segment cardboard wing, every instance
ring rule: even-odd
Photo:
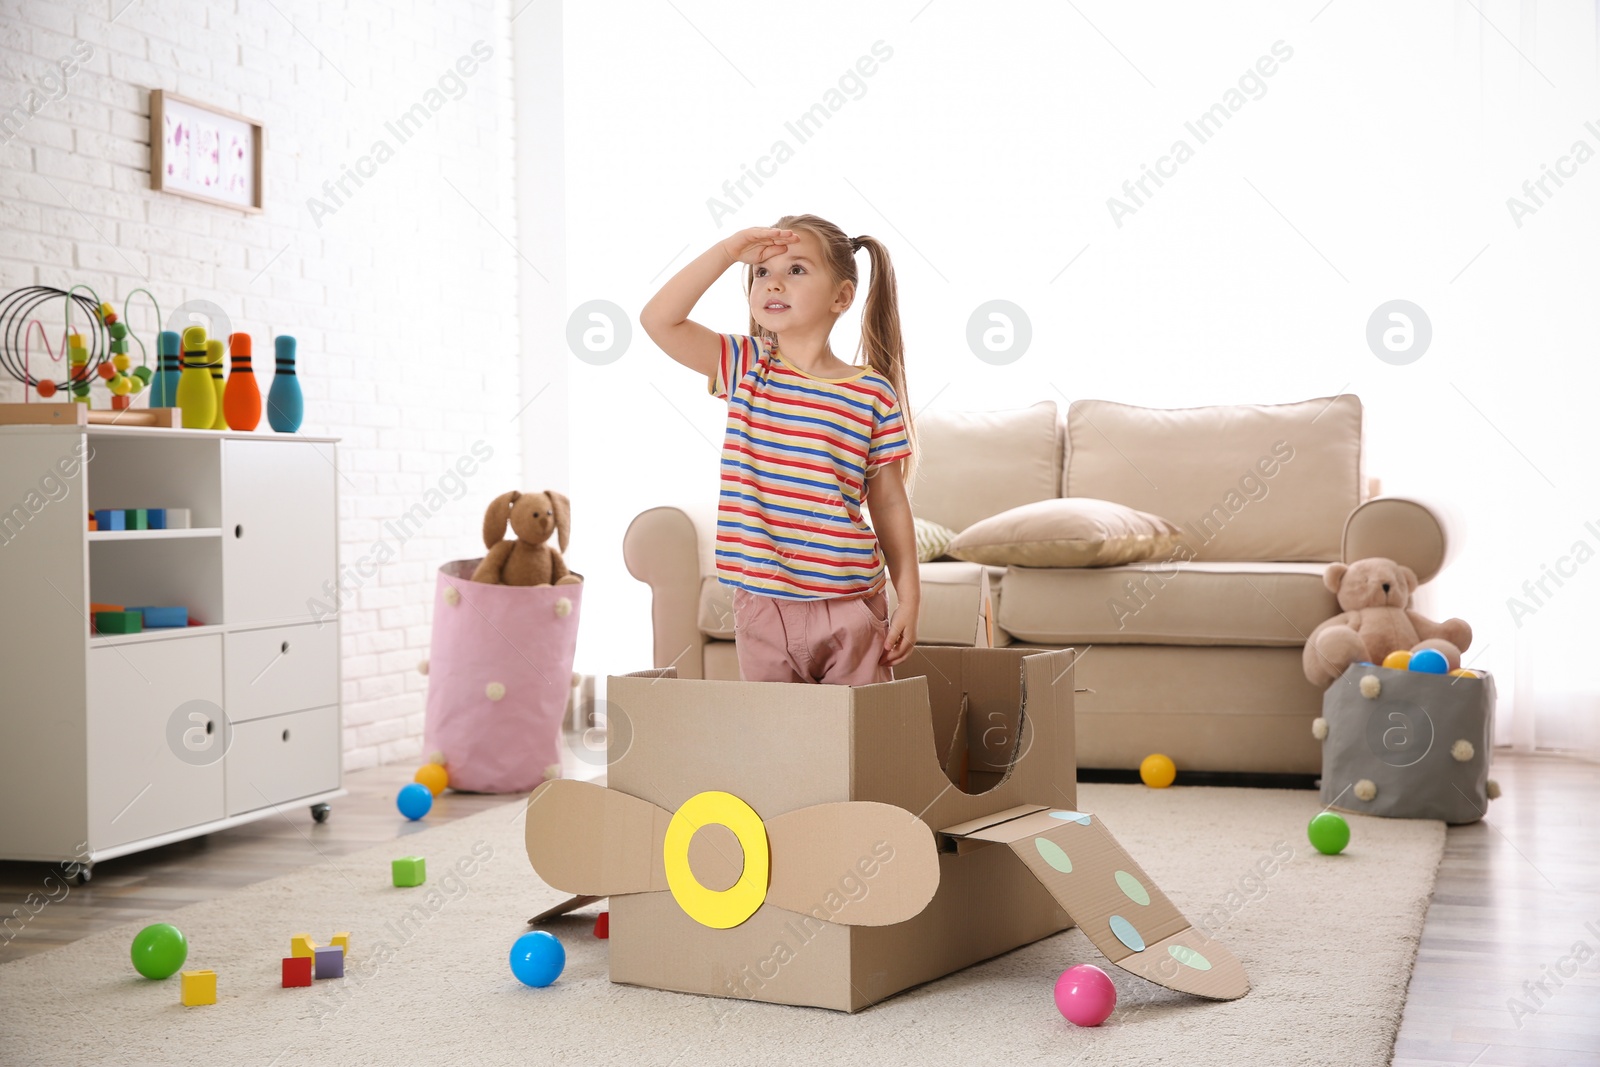
[[[578,895],[529,921],[534,923],[607,896],[670,891],[687,913],[706,926],[725,929],[741,924],[764,904],[803,914],[834,890],[832,879],[890,848],[895,868],[861,899],[845,901],[830,921],[851,926],[883,926],[903,922],[922,912],[938,888],[940,870],[934,833],[916,815],[893,805],[868,801],[817,804],[763,819],[731,793],[702,791],[672,813],[635,796],[587,782],[558,779],[541,784],[530,796],[526,827],[527,853],[536,872],[551,887]]]
[[[1096,817],[1085,813],[1025,805],[939,831],[961,853],[990,844],[1008,845],[1112,964],[1150,981],[1183,992],[1218,1000],[1242,998],[1250,989],[1243,967],[1226,947],[1195,929]]]

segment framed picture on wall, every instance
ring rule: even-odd
[[[151,188],[254,213],[262,210],[262,168],[263,126],[255,120],[156,88],[150,92]]]

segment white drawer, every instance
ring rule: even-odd
[[[222,696],[221,638],[212,634],[94,647],[89,652],[87,670],[87,761],[90,846],[103,849],[218,819],[223,815],[223,769],[226,734],[222,727],[219,702]]]
[[[332,706],[234,724],[231,747],[225,761],[226,806],[229,817],[340,787],[341,727],[339,707]]]
[[[332,621],[319,626],[315,623],[230,633],[225,636],[225,710],[233,723],[338,703],[338,625]]]

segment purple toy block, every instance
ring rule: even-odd
[[[315,977],[319,979],[344,977],[344,952],[341,946],[324,946],[314,949],[315,969]]]

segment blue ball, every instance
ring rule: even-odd
[[[408,820],[419,820],[431,810],[433,798],[429,789],[420,783],[413,782],[406,785],[397,793],[397,808]]]
[[[520,935],[512,946],[510,954],[510,966],[515,977],[525,985],[538,988],[546,987],[553,983],[563,971],[566,957],[564,947],[555,936],[545,931],[533,931]]]
[[[1414,653],[1411,657],[1408,667],[1410,671],[1442,675],[1447,673],[1449,669],[1448,661],[1442,653],[1434,649],[1424,649]]]

